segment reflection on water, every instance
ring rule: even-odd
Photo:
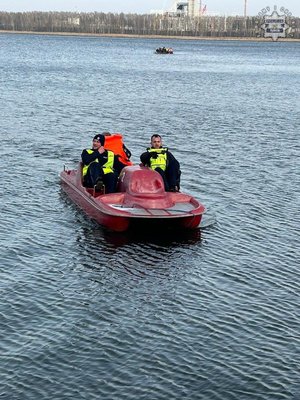
[[[118,233],[110,232],[103,230],[102,233],[106,241],[112,245],[116,247],[127,245],[127,244],[156,245],[162,248],[168,247],[177,246],[181,244],[194,244],[201,241],[201,232],[199,228],[194,230],[171,231],[165,232],[158,232],[154,230],[152,231],[142,232],[138,230],[131,230],[127,232],[122,233]],[[98,235],[94,232],[96,237]]]
[[[201,246],[201,233],[200,229],[178,233],[163,234],[147,233],[131,231],[124,233],[120,233],[110,232],[87,220],[81,227],[78,237],[78,252],[86,267],[98,270],[106,270],[105,274],[117,274],[119,280],[121,275],[126,274],[130,274],[140,278],[151,277],[156,280],[160,277],[168,277],[170,273],[174,274],[176,270],[187,267],[188,263],[184,266],[181,264],[180,259],[193,251],[199,252],[199,246]],[[103,265],[102,260],[106,260]]]

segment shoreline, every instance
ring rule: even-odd
[[[276,41],[274,41],[270,38],[258,37],[228,37],[224,36],[220,37],[203,36],[176,36],[154,35],[122,34],[110,34],[88,33],[62,32],[47,32],[25,31],[16,31],[0,30],[0,34],[22,34],[39,35],[62,36],[67,36],[90,37],[100,37],[123,38],[129,38],[152,39],[183,40],[187,40],[222,41],[245,41],[268,42],[300,42],[300,39],[288,38],[280,38]]]

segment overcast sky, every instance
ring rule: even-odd
[[[68,11],[85,12],[96,11],[100,12],[133,13],[148,13],[152,10],[170,10],[175,0],[0,0],[0,11],[9,11],[13,12],[24,11]],[[300,17],[300,0],[277,0],[279,2],[266,0],[247,0],[247,14],[255,16],[263,8],[269,6],[272,12],[276,4],[278,12],[282,6],[289,10],[295,17]],[[245,0],[202,0],[202,7],[206,4],[208,13],[224,15],[243,15]]]

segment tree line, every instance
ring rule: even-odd
[[[257,17],[252,17],[232,16],[228,17],[222,16],[204,16],[198,17],[162,15],[144,14],[104,13],[98,12],[86,13],[64,12],[36,12],[19,12],[15,13],[7,12],[0,12],[0,30],[11,31],[47,32],[58,33],[101,34],[152,35],[175,36],[212,37],[231,37],[236,38],[241,37],[250,38],[257,37],[262,35],[261,25],[263,21]],[[286,20],[290,27],[287,31],[288,36],[296,39],[300,39],[300,18],[294,18],[288,17]]]

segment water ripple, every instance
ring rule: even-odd
[[[169,41],[176,51],[174,57],[160,58],[152,50],[160,45],[157,40],[19,35],[3,35],[0,39],[2,115],[0,122],[2,169],[0,244],[1,248],[0,285],[0,399],[62,399],[249,400],[296,400],[299,395],[299,237],[300,179],[297,162],[299,158],[299,54],[296,43],[197,41]],[[151,133],[161,133],[166,144],[181,161],[183,190],[200,199],[208,208],[199,230],[184,234],[152,235],[133,232],[122,234],[107,232],[84,215],[61,191],[58,175],[64,164],[75,168],[82,149],[90,145],[90,137],[105,130],[122,132],[136,162],[147,146]]]

